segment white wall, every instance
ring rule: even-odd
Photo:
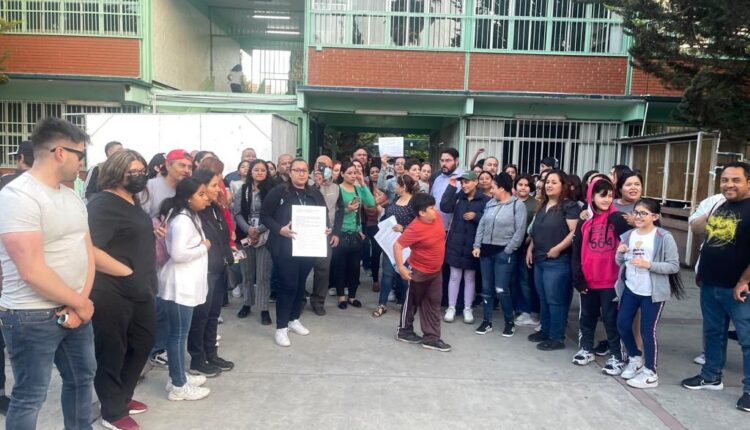
[[[152,40],[152,54],[153,80],[181,90],[206,90],[202,86],[206,84],[210,77],[210,34],[209,21],[207,17],[186,0],[153,0],[151,4]]]
[[[213,63],[214,91],[223,92],[231,92],[227,76],[232,68],[241,61],[240,46],[236,41],[229,37],[214,37],[213,44]]]

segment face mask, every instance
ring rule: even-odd
[[[332,177],[332,169],[328,167],[326,167],[323,172],[324,179],[327,181],[331,179]]]
[[[127,182],[124,186],[125,190],[133,194],[137,194],[145,189],[147,184],[148,178],[146,175],[139,175],[135,176],[129,176]]]

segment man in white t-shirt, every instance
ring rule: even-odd
[[[0,191],[0,206],[6,211],[0,221],[0,261],[3,273],[3,292],[0,298],[0,318],[3,334],[6,340],[15,381],[10,407],[6,419],[6,429],[36,429],[37,417],[46,397],[54,363],[62,378],[64,428],[90,429],[93,380],[96,366],[91,319],[94,309],[89,297],[94,277],[93,248],[88,228],[86,208],[78,195],[61,183],[75,179],[82,165],[88,136],[73,124],[57,118],[45,118],[38,123],[31,138],[35,161],[33,167]]]

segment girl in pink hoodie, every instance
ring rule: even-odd
[[[619,242],[619,236],[630,228],[621,215],[617,214],[613,203],[615,188],[611,181],[604,175],[599,175],[593,179],[587,190],[587,199],[590,215],[587,220],[579,220],[573,239],[573,249],[571,261],[573,280],[573,285],[580,294],[579,339],[579,350],[572,360],[574,364],[583,366],[594,360],[593,345],[597,321],[600,316],[604,324],[610,348],[611,355],[602,371],[610,375],[619,375],[624,365],[620,345],[620,338],[617,328],[617,296],[614,288],[619,272],[619,268],[614,260]]]

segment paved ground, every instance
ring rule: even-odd
[[[455,348],[450,353],[441,353],[394,341],[393,336],[399,313],[393,308],[379,320],[369,316],[377,300],[368,280],[363,282],[361,298],[366,307],[342,311],[329,304],[325,318],[306,311],[301,321],[313,332],[308,337],[292,336],[292,348],[279,348],[272,342],[273,328],[261,326],[255,310],[250,319],[238,320],[235,315],[239,305],[236,299],[224,313],[225,323],[220,326],[222,356],[235,362],[237,368],[207,382],[213,394],[199,402],[167,402],[164,370],[153,370],[136,390],[136,398],[149,404],[152,410],[136,418],[144,429],[274,429],[278,428],[325,429],[438,429],[462,427],[476,429],[534,429],[551,428],[574,429],[734,429],[749,428],[750,414],[736,410],[734,405],[741,394],[741,355],[736,341],[730,344],[723,392],[691,392],[679,386],[679,381],[700,371],[691,359],[701,351],[701,341],[697,289],[691,285],[687,299],[667,304],[659,331],[660,387],[650,390],[629,389],[621,380],[600,374],[602,362],[581,368],[569,362],[576,349],[572,340],[565,351],[541,352],[525,339],[532,329],[520,328],[514,338],[502,338],[498,330],[482,337],[472,333],[475,327],[459,322],[443,325],[443,338]],[[39,419],[39,429],[60,429],[59,378],[55,376],[48,400]],[[570,317],[575,320],[578,308],[575,304]],[[690,272],[684,272],[683,279],[691,282]]]

